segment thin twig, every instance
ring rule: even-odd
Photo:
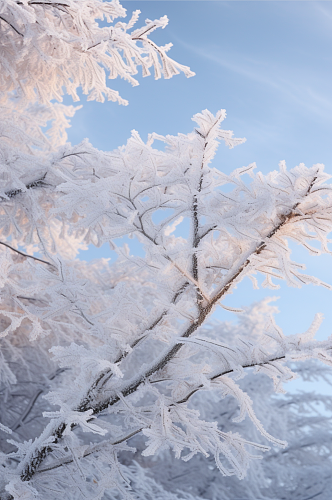
[[[25,185],[26,190],[33,189],[40,187],[44,187],[48,185],[45,181],[45,180],[47,173],[46,171],[45,174],[40,178]],[[0,201],[7,201],[7,198],[11,199],[12,198],[24,192],[21,188],[16,188],[18,189],[13,189],[5,192],[5,197],[0,195]]]
[[[18,250],[11,246],[7,243],[3,242],[0,241],[0,245],[2,245],[17,253],[22,256],[26,258],[30,258],[48,265],[54,268],[55,267],[52,263],[48,262],[36,257],[25,253]],[[27,297],[23,297],[21,298],[25,298]]]
[[[85,451],[82,458],[84,458],[100,450],[104,446],[115,446],[127,440],[141,432],[144,429],[141,427],[131,432],[131,433],[119,438],[112,442],[108,441],[104,441],[95,445],[91,448]],[[71,463],[75,460],[70,456],[53,464],[48,467],[38,469],[37,473],[41,473],[49,471]]]
[[[27,418],[31,412],[37,400],[42,393],[44,393],[47,387],[45,385],[45,387],[38,389],[31,399],[30,400],[25,409],[23,413],[17,420],[12,427],[11,426],[12,431],[16,431],[24,422]],[[67,368],[58,368],[56,371],[51,374],[48,378],[49,380],[53,380],[56,376],[67,370]]]
[[[16,29],[14,25],[12,25],[9,21],[4,18],[5,17],[0,16],[0,19],[7,23],[16,33],[22,37],[24,37],[24,35]]]

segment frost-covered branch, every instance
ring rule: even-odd
[[[0,90],[5,93],[19,88],[25,98],[31,100],[35,95],[43,104],[53,99],[60,100],[64,90],[78,101],[77,89],[81,86],[84,94],[89,94],[88,98],[102,101],[106,98],[124,104],[128,103],[115,91],[110,89],[106,83],[106,74],[111,80],[120,76],[134,85],[139,85],[134,76],[137,72],[137,66],[141,66],[145,77],[150,74],[149,68],[154,67],[156,78],[160,78],[163,73],[167,79],[182,71],[188,77],[194,74],[189,68],[173,61],[166,53],[171,46],[159,47],[146,37],[157,28],[165,28],[168,22],[167,16],[155,21],[147,20],[146,27],[130,31],[138,20],[140,11],[135,11],[128,23],[120,22],[113,24],[115,19],[125,17],[126,11],[117,0],[105,2],[98,1],[70,0],[66,2],[17,2],[10,0],[1,0],[0,36],[2,43]],[[97,21],[106,19],[108,25],[101,27]],[[163,66],[158,61],[159,56]]]
[[[284,336],[271,317],[276,311],[267,301],[241,313],[238,324],[214,323],[211,315],[226,297],[246,276],[258,287],[257,274],[264,276],[263,287],[278,288],[274,280],[284,279],[289,286],[300,287],[306,284],[332,286],[304,273],[304,266],[292,261],[288,241],[296,241],[314,255],[330,252],[328,236],[332,228],[332,190],[322,164],[307,168],[303,163],[288,171],[284,162],[270,174],[255,173],[256,164],[239,168],[229,175],[212,162],[220,142],[231,148],[245,142],[220,126],[226,116],[224,109],[214,114],[206,110],[192,117],[196,124],[192,133],[166,137],[152,133],[145,144],[135,130],[126,145],[110,152],[97,151],[87,140],[75,146],[67,143],[66,130],[77,108],[57,103],[65,91],[76,100],[79,87],[91,99],[124,101],[106,85],[106,77],[122,77],[135,86],[138,66],[146,77],[153,67],[156,78],[169,78],[180,72],[191,77],[192,71],[167,57],[170,44],[160,48],[149,38],[155,29],[166,27],[168,19],[148,20],[137,30],[138,10],[128,22],[113,22],[126,14],[119,2],[72,0],[58,2],[3,0],[0,4],[1,71],[0,80],[0,286],[1,292],[0,315],[0,498],[55,500],[65,493],[67,500],[128,498],[129,483],[140,500],[151,498],[227,500],[231,497],[304,499],[304,493],[313,498],[329,490],[327,467],[332,455],[331,422],[327,416],[315,413],[314,400],[332,410],[330,398],[283,396],[273,398],[273,391],[283,394],[283,384],[295,377],[296,372],[330,381],[332,338],[318,343],[314,338],[322,317],[318,316],[305,334]],[[115,263],[102,258],[89,264],[75,257],[89,245],[101,246],[106,243],[119,254]],[[203,483],[198,489],[194,480],[192,494],[176,491],[176,477],[185,482],[184,464],[189,460],[199,468]],[[251,477],[257,472],[261,479],[251,479],[252,489],[228,482],[229,476]],[[297,464],[308,465],[320,486],[308,485]],[[281,480],[292,494],[286,497],[270,472],[278,463]],[[292,461],[299,497],[284,475]],[[133,256],[123,237],[134,238],[141,251]],[[216,473],[202,473],[202,460],[225,477],[224,484]],[[148,458],[159,452],[160,466]],[[289,454],[278,451],[290,441]],[[179,459],[176,474],[171,454]],[[165,148],[154,148],[155,141],[161,141]],[[324,440],[320,426],[326,425]],[[315,460],[322,472],[315,470]]]
[[[3,242],[0,241],[0,245],[2,245],[8,248],[22,256],[28,258],[30,258],[39,262],[41,262],[51,266],[54,266],[51,263],[38,258],[32,255],[29,255],[14,248],[7,243]]]
[[[293,351],[329,363],[329,344],[291,345],[282,338],[280,352],[266,352],[259,343],[255,348],[245,342],[241,348],[226,347],[196,336],[196,332],[203,327],[218,303],[245,277],[260,272],[266,275],[267,284],[275,286],[270,279],[271,267],[276,277],[287,279],[293,285],[310,282],[323,283],[299,272],[301,266],[290,261],[286,238],[311,238],[313,230],[326,249],[326,236],[331,228],[330,186],[324,183],[327,178],[319,164],[309,169],[301,165],[288,173],[282,162],[279,174],[275,172],[266,178],[253,174],[254,165],[238,170],[228,177],[209,166],[220,138],[232,147],[242,141],[233,138],[231,133],[219,129],[225,114],[222,110],[216,117],[205,111],[195,117],[200,128],[185,138],[151,136],[145,146],[135,133],[124,149],[109,153],[99,153],[86,143],[59,153],[50,173],[59,180],[53,194],[56,208],[52,212],[74,231],[94,243],[110,242],[121,255],[122,251],[111,241],[126,234],[135,235],[145,247],[146,259],[125,257],[141,272],[146,272],[155,294],[153,301],[145,304],[130,295],[124,300],[124,289],[118,286],[114,288],[105,312],[91,314],[86,284],[82,286],[61,264],[57,275],[49,272],[48,277],[59,282],[58,296],[62,304],[33,309],[33,313],[52,330],[54,326],[47,319],[66,311],[68,315],[79,314],[85,323],[86,332],[113,352],[107,358],[98,347],[88,348],[74,344],[65,348],[57,347],[52,349],[61,366],[77,366],[78,374],[67,396],[68,401],[31,447],[20,465],[21,480],[30,481],[43,463],[78,427],[83,416],[86,422],[108,412],[127,412],[119,409],[137,393],[145,392],[151,381],[151,397],[162,398],[153,376],[178,383],[180,372],[191,388],[179,398],[170,401],[167,408],[186,403],[192,395],[230,374],[240,373],[243,368],[256,367],[273,378],[277,390],[281,383],[292,378],[291,372],[281,364]],[[224,368],[213,373],[213,362],[209,360],[211,375],[198,383],[189,382],[200,365],[195,368],[195,356],[207,345],[216,351],[217,360],[223,359]],[[247,403],[243,407],[263,436],[279,444],[259,423],[249,401],[230,378],[222,390]],[[187,240],[170,235],[185,216],[189,218],[192,229]],[[162,139],[169,145],[165,153],[151,148],[154,139]],[[161,210],[171,210],[172,214],[158,223],[154,222],[153,214]],[[225,197],[219,187],[228,182],[234,184],[234,190]],[[234,455],[227,453],[220,441],[218,450],[233,463]],[[150,358],[135,368],[135,363],[146,351]],[[98,360],[93,376],[83,368]],[[244,462],[234,468],[241,477],[246,466]],[[246,173],[250,174],[252,181],[245,184],[240,177]],[[109,324],[102,319],[105,314],[113,318]],[[70,292],[74,285],[81,298]],[[50,399],[62,405],[58,395]],[[144,429],[154,429],[154,424],[145,424]],[[219,464],[219,468],[227,474],[229,469]],[[121,314],[127,317],[125,329]],[[270,199],[270,206],[266,206],[267,192]],[[201,446],[194,439],[191,446]]]
[[[283,341],[287,344],[288,350],[284,345],[283,353],[279,352],[276,354],[266,354],[264,358],[261,357],[259,361],[248,362],[230,369],[209,376],[208,380],[215,383],[211,386],[214,391],[225,387],[225,382],[230,382],[230,379],[222,379],[222,377],[234,373],[240,369],[252,368],[256,368],[256,373],[258,373],[260,368],[264,368],[264,373],[269,373],[274,379],[279,367],[279,378],[282,373],[285,382],[289,380],[294,376],[288,369],[284,369],[280,363],[277,369],[277,362],[287,359],[288,361],[297,360],[302,357],[306,358],[310,358],[312,353],[317,356],[321,357],[325,347],[329,350],[332,350],[331,342],[308,342],[301,345],[301,336],[297,335],[290,341],[283,337]],[[84,453],[83,458],[99,451],[102,446],[114,446],[131,438],[144,430],[144,429],[151,428],[151,424],[147,427],[141,427],[111,443],[107,440],[103,443],[89,447]],[[182,404],[187,403],[190,398],[200,390],[206,390],[207,388],[203,383],[195,388],[191,388],[189,392],[180,400],[170,403],[169,407],[176,407]],[[49,471],[62,466],[73,462],[73,458],[70,456],[50,465],[51,467],[39,468],[36,472],[40,473]],[[267,435],[261,426],[260,430],[266,436],[274,442],[281,444],[274,438]],[[327,354],[327,361],[332,367],[332,357]],[[151,380],[151,384],[163,382],[164,381]],[[312,444],[306,442],[305,446],[311,446]],[[251,346],[251,352],[255,349]],[[251,353],[249,351],[247,356],[249,357]],[[232,349],[234,355],[236,351]],[[280,385],[280,379],[277,384]]]

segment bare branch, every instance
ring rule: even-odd
[[[7,243],[3,242],[0,241],[0,245],[2,245],[17,253],[22,256],[26,258],[30,258],[37,261],[41,262],[50,266],[54,268],[55,267],[52,263],[45,261],[44,260],[31,255],[25,253],[16,249]],[[23,297],[21,298],[25,298],[27,297]]]
[[[0,20],[1,20],[7,23],[16,33],[22,37],[24,37],[24,35],[20,32],[19,32],[17,28],[2,16],[0,16]]]

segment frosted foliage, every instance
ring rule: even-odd
[[[117,0],[103,2],[98,0],[40,1],[0,0],[0,185],[0,195],[5,197],[12,187],[24,190],[30,179],[30,173],[34,181],[39,166],[42,169],[53,160],[48,154],[58,150],[59,146],[66,144],[67,138],[66,129],[69,125],[69,120],[79,107],[60,105],[64,93],[69,94],[75,102],[79,100],[78,90],[87,95],[87,99],[103,102],[106,98],[124,105],[128,102],[107,85],[107,79],[123,78],[133,85],[139,85],[135,77],[140,67],[145,78],[153,69],[156,80],[163,76],[167,79],[182,72],[188,77],[195,75],[189,68],[174,61],[167,55],[172,43],[160,48],[149,36],[158,28],[164,29],[169,22],[166,16],[156,20],[147,20],[138,28],[140,11],[135,11],[127,22],[115,20],[126,17],[126,11]]]
[[[77,89],[81,87],[84,94],[88,94],[88,99],[102,101],[106,98],[124,104],[128,103],[106,85],[106,77],[113,79],[119,76],[134,85],[139,84],[133,75],[137,74],[137,66],[142,66],[143,77],[149,75],[151,67],[155,70],[155,78],[160,78],[163,74],[167,79],[183,70],[188,77],[194,75],[187,67],[177,63],[168,57],[167,52],[172,46],[159,47],[148,37],[157,28],[165,28],[168,22],[167,16],[154,21],[146,20],[145,25],[134,29],[141,11],[135,11],[128,22],[114,22],[118,18],[125,18],[126,11],[117,0],[106,2],[95,0],[34,1],[1,0],[0,5],[1,68],[0,87],[2,92],[17,90],[30,102],[36,98],[42,103],[47,103],[52,99],[61,100],[64,91],[78,101]]]
[[[244,142],[220,127],[227,114],[222,110],[215,115],[206,110],[194,116],[194,132],[175,136],[150,135],[146,144],[135,130],[126,145],[108,153],[96,149],[86,140],[74,146],[67,142],[66,129],[77,108],[60,104],[64,92],[77,101],[79,88],[91,99],[126,102],[106,85],[106,78],[122,77],[135,86],[138,66],[145,77],[153,68],[156,78],[194,73],[167,57],[169,46],[159,47],[149,37],[155,29],[167,25],[166,16],[137,28],[138,10],[128,22],[115,22],[126,14],[119,1],[75,0],[65,1],[0,0],[0,377],[0,500],[53,500],[188,499],[204,498],[214,500],[245,499],[328,500],[331,487],[331,398],[309,394],[285,395],[285,384],[300,374],[303,378],[330,381],[332,338],[320,342],[314,338],[322,319],[319,313],[305,333],[285,336],[273,318],[277,309],[268,299],[245,310],[235,309],[237,323],[214,322],[211,317],[217,307],[225,307],[222,300],[247,276],[257,288],[259,275],[263,286],[275,290],[279,279],[296,288],[308,284],[332,287],[305,273],[304,266],[292,260],[288,241],[293,240],[315,255],[330,252],[328,236],[332,226],[332,192],[322,164],[307,168],[303,163],[289,171],[283,161],[271,174],[256,173],[255,163],[227,175],[213,159],[219,146],[232,148]],[[117,260],[101,259],[87,263],[76,258],[80,250],[105,244],[118,254]],[[126,238],[135,239],[142,256],[132,255]]]
[[[74,147],[67,143],[48,153],[40,166],[29,164],[24,150],[25,166],[16,161],[16,183],[3,192],[1,204],[2,381],[1,432],[3,436],[2,497],[53,500],[65,493],[68,499],[160,498],[171,499],[285,498],[303,500],[305,492],[327,500],[331,482],[331,398],[317,395],[284,395],[284,384],[298,375],[329,380],[332,340],[314,340],[322,318],[319,313],[305,333],[285,336],[273,318],[277,308],[267,301],[240,312],[237,324],[210,321],[211,314],[246,276],[258,287],[257,274],[263,275],[263,286],[275,289],[280,278],[296,288],[308,283],[331,287],[304,272],[304,266],[291,260],[288,240],[294,240],[316,254],[329,251],[327,238],[332,222],[330,179],[320,164],[308,168],[302,164],[288,171],[283,161],[277,170],[265,176],[252,164],[227,175],[211,162],[221,141],[231,148],[244,142],[221,128],[225,110],[214,115],[206,110],[194,116],[195,127],[192,134],[162,137],[152,133],[145,144],[135,130],[126,145],[111,152],[98,151],[86,141]],[[101,245],[107,242],[118,254],[117,261],[99,260],[88,263],[73,259],[79,249],[88,244]],[[144,256],[137,258],[121,240],[124,236],[137,239]],[[154,148],[155,140],[164,142],[164,150]],[[180,225],[189,223],[190,229],[187,237]],[[317,411],[315,404],[324,405],[324,413]],[[31,177],[24,181],[27,170]]]

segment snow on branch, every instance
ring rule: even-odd
[[[25,483],[53,499],[45,483],[52,481],[59,487],[58,480],[65,466],[67,478],[83,477],[121,468],[115,456],[131,437],[142,434],[148,439],[142,450],[142,458],[169,448],[185,462],[199,455],[213,457],[222,474],[244,477],[256,457],[250,449],[268,452],[269,446],[259,443],[260,438],[272,442],[272,446],[286,446],[286,442],[267,429],[257,415],[253,400],[241,386],[243,378],[249,377],[253,367],[257,378],[266,375],[273,380],[275,391],[282,393],[284,383],[296,377],[289,364],[315,359],[331,366],[331,339],[320,342],[313,339],[322,318],[318,316],[305,334],[285,337],[272,318],[266,317],[259,334],[228,335],[225,331],[209,331],[206,325],[215,309],[246,275],[255,281],[257,272],[266,277],[263,286],[277,287],[271,279],[284,279],[292,287],[309,283],[330,286],[302,272],[303,266],[291,260],[288,240],[293,239],[305,246],[315,238],[322,244],[317,253],[328,251],[328,234],[332,228],[331,191],[322,164],[307,168],[302,164],[289,171],[281,161],[280,169],[269,174],[254,173],[255,164],[238,169],[228,176],[211,165],[221,140],[230,148],[243,142],[220,128],[226,114],[223,110],[214,115],[206,110],[194,116],[197,126],[191,134],[161,137],[153,133],[145,144],[135,130],[125,146],[111,152],[99,152],[86,141],[76,146],[65,145],[52,155],[44,185],[18,184],[19,194],[3,196],[2,224],[14,224],[20,245],[35,245],[54,265],[46,266],[7,251],[4,263],[8,274],[2,285],[7,302],[2,314],[5,319],[4,340],[24,325],[29,339],[60,339],[50,349],[55,364],[68,373],[68,384],[54,387],[46,397],[49,405],[56,405],[61,409],[43,412],[50,420],[39,437],[22,448],[18,442],[11,456],[19,461],[10,491],[27,491]],[[239,416],[233,416],[234,427],[248,417],[259,435],[249,440],[232,430],[225,432],[208,416],[195,409],[195,400],[203,397],[234,398],[240,409]],[[63,238],[81,243],[100,245],[106,242],[120,254],[116,264],[72,262],[61,257]],[[137,238],[145,252],[144,258],[133,256],[118,244],[118,238],[126,235]],[[114,486],[121,492],[121,475],[97,488],[101,493]],[[185,220],[191,225],[187,238],[177,232]],[[162,140],[166,146],[164,152],[153,148],[154,140]],[[94,436],[95,442],[87,446],[84,434]],[[234,189],[223,192],[224,184],[230,184]]]
[[[75,100],[79,100],[77,89],[82,88],[84,94],[88,94],[88,99],[103,102],[105,98],[124,104],[128,104],[118,93],[107,86],[106,77],[112,79],[122,77],[133,85],[138,85],[138,81],[134,78],[138,66],[142,67],[143,76],[149,75],[151,66],[155,68],[155,77],[160,78],[162,74],[168,79],[181,71],[188,77],[195,75],[189,68],[174,61],[165,54],[171,46],[159,47],[147,37],[158,27],[164,28],[169,23],[166,16],[154,21],[147,20],[145,26],[130,32],[138,20],[140,11],[135,11],[129,23],[121,22],[114,23],[115,19],[125,17],[126,11],[117,0],[103,2],[99,0],[70,0],[62,2],[52,1],[28,1],[2,0],[0,4],[0,34],[2,46],[0,88],[1,92],[9,92],[18,88],[24,98],[30,101],[37,97],[40,103],[46,104],[53,99],[61,101],[64,90]]]
[[[66,130],[78,107],[61,105],[64,92],[77,101],[79,88],[89,100],[127,102],[105,82],[118,76],[136,86],[139,67],[144,77],[154,71],[155,79],[193,72],[167,56],[171,45],[159,46],[149,37],[169,24],[166,15],[138,27],[139,10],[124,23],[126,11],[117,0],[0,0],[0,272],[0,500],[115,499],[179,499],[280,498],[299,500],[318,497],[331,491],[332,421],[332,397],[284,394],[284,384],[300,375],[331,383],[332,337],[320,342],[314,339],[323,317],[319,313],[305,334],[285,336],[274,320],[275,308],[268,299],[247,309],[231,308],[240,317],[237,324],[213,322],[212,315],[228,296],[246,276],[258,287],[257,274],[263,277],[262,287],[277,289],[279,279],[296,288],[311,283],[331,290],[331,285],[304,272],[305,266],[292,260],[288,241],[295,241],[314,255],[331,253],[329,235],[332,228],[332,193],[328,175],[321,164],[287,169],[285,162],[267,176],[256,170],[256,165],[241,166],[228,176],[212,162],[219,147],[233,148],[246,141],[221,128],[226,111],[196,113],[192,133],[162,136],[152,132],[145,143],[135,129],[126,144],[113,151],[99,151],[86,140],[73,146],[67,142]],[[88,263],[75,257],[89,245],[106,245],[118,254],[117,260],[101,259]],[[133,238],[140,247],[140,256],[132,254],[123,238]],[[185,468],[188,461],[200,472],[192,482]],[[230,482],[230,476],[252,478],[247,483]],[[187,480],[190,493],[179,491]],[[318,481],[309,484],[309,475]]]

